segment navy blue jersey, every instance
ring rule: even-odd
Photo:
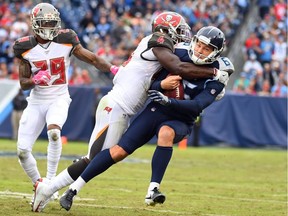
[[[146,107],[135,119],[124,134],[119,142],[119,144],[126,152],[130,154],[146,143],[155,135],[157,135],[160,129],[163,125],[167,125],[174,129],[175,135],[174,143],[178,142],[191,132],[194,121],[206,107],[213,103],[216,97],[224,88],[224,84],[210,78],[203,79],[199,79],[183,80],[185,99],[181,100],[171,99],[171,104],[167,106],[162,105],[156,102],[150,102]],[[156,77],[151,86],[151,89],[162,91],[160,83],[170,72],[163,69]],[[175,49],[175,54],[182,60],[180,61],[192,62],[188,54],[188,46],[184,46],[184,48],[179,48]],[[217,61],[209,66],[221,69],[221,65],[232,63],[228,61],[225,63]]]
[[[214,101],[216,97],[224,88],[224,84],[210,78],[204,78],[202,79],[197,79],[183,80],[184,92],[184,96],[185,100],[181,100],[171,99],[172,102],[170,106],[166,106],[160,105],[155,102],[151,102],[159,109],[176,120],[182,121],[188,124],[192,124],[202,111]],[[158,75],[152,84],[151,88],[159,91],[163,91],[160,85],[161,81],[166,78],[170,71],[163,69]],[[183,47],[175,49],[175,54],[183,61],[188,62],[192,62],[188,54],[187,46],[184,45]],[[220,65],[219,61],[216,61],[211,64],[206,66],[219,69]]]

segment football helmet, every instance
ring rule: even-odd
[[[192,61],[196,64],[202,65],[203,64],[209,64],[213,63],[222,52],[224,50],[225,42],[225,36],[223,32],[219,29],[213,26],[208,26],[200,29],[197,33],[192,39],[190,45],[189,51],[189,55]],[[198,57],[194,54],[196,53],[195,48],[196,45],[199,41],[207,45],[212,46],[213,50],[208,56],[204,56],[203,60],[199,57],[204,54],[200,54],[200,56],[198,52]]]
[[[47,40],[52,40],[57,36],[59,31],[61,27],[61,23],[60,14],[56,8],[52,5],[48,3],[39,3],[32,9],[31,14],[31,18],[32,28],[35,34],[41,37],[42,39]]]
[[[171,38],[175,44],[181,42],[189,42],[191,41],[191,37],[190,28],[183,17],[179,14],[175,12],[171,12],[167,11],[168,12],[163,12],[161,13],[153,20],[152,25],[152,32],[163,32],[168,33],[168,34]]]

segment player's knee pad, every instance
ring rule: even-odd
[[[17,150],[17,155],[20,161],[23,161],[27,159],[31,154],[31,152],[26,150],[18,149]]]
[[[75,162],[67,168],[67,170],[69,174],[74,181],[78,178],[88,165],[90,161],[87,157],[84,157],[79,160]]]
[[[55,142],[59,140],[61,137],[61,131],[58,129],[51,129],[47,131],[48,139]]]

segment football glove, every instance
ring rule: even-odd
[[[227,86],[229,79],[229,75],[226,71],[222,71],[217,69],[214,69],[218,71],[215,73],[214,80],[216,80],[222,83],[226,86]]]
[[[40,70],[32,79],[35,85],[48,84],[50,82],[51,76],[48,71],[49,70]]]
[[[222,99],[224,97],[225,93],[225,88],[223,88],[223,90],[216,96],[215,100],[218,101]]]
[[[171,104],[171,100],[166,96],[161,93],[161,92],[154,90],[148,90],[148,94],[149,98],[153,101],[161,104],[167,106]]]

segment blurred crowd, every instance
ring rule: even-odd
[[[244,94],[264,96],[287,97],[287,81],[288,77],[287,72],[287,23],[287,3],[283,0],[272,1],[268,0],[257,0],[258,8],[258,14],[257,21],[254,26],[251,26],[250,31],[247,38],[246,38],[243,50],[244,50],[245,62],[243,66],[243,70],[240,74],[240,77],[234,82],[233,91],[240,94]]]
[[[189,24],[193,34],[206,25],[215,25],[225,33],[228,46],[233,39],[239,26],[244,19],[250,4],[248,0],[60,0],[45,1],[52,4],[59,10],[62,21],[62,28],[71,28],[77,33],[83,46],[114,64],[119,65],[126,60],[142,38],[151,33],[151,23],[154,17],[164,10],[176,11],[184,16]],[[245,43],[245,58],[247,59],[240,77],[234,84],[234,92],[257,94],[263,89],[267,79],[269,80],[269,92],[282,81],[282,85],[287,86],[287,62],[286,52],[287,48],[286,40],[287,26],[287,4],[282,0],[271,1],[267,0],[259,1],[259,21],[255,27],[251,29],[251,33]],[[30,23],[29,11],[40,1],[27,0],[19,1],[12,1],[0,0],[0,78],[18,79],[18,61],[13,55],[12,47],[15,39],[32,34]],[[72,61],[69,77],[69,85],[88,85],[93,82],[87,69],[81,67]],[[250,63],[257,60],[258,64]]]

